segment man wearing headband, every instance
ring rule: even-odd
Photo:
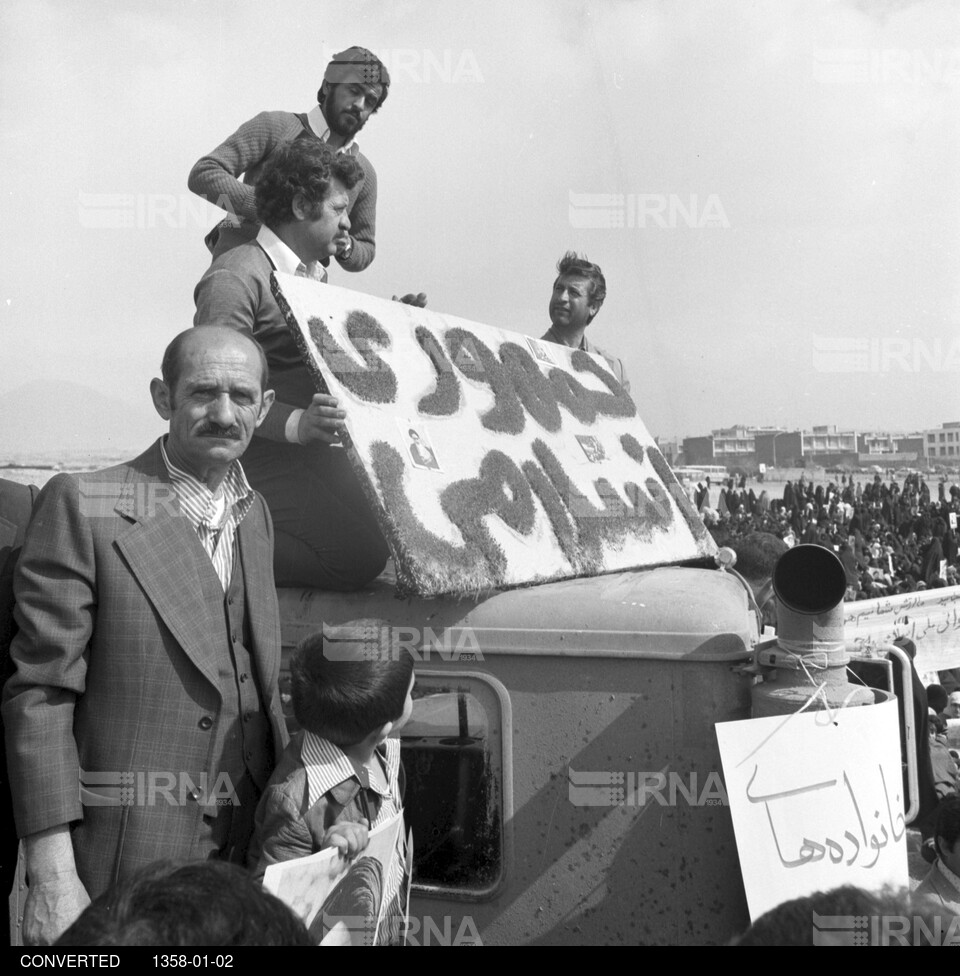
[[[317,96],[318,106],[303,114],[274,111],[263,112],[242,125],[234,134],[193,166],[188,181],[190,190],[228,211],[228,216],[207,235],[206,242],[214,257],[243,242],[255,239],[259,229],[253,191],[267,161],[282,144],[298,138],[317,139],[338,153],[351,154],[361,166],[364,176],[349,192],[350,233],[335,255],[344,271],[362,272],[374,260],[377,181],[373,165],[359,150],[354,137],[388,97],[390,78],[387,69],[371,51],[355,46],[336,54],[328,65]]]

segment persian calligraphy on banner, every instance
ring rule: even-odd
[[[423,595],[458,594],[699,559],[715,553],[714,543],[636,412],[636,406],[602,358],[489,326],[283,274],[274,275],[274,293],[319,388],[336,396],[347,413],[344,443],[395,557],[399,591]]]
[[[863,647],[892,642],[895,638],[905,637],[911,639],[917,647],[916,668],[920,674],[960,667],[960,587],[954,586],[848,603],[844,607],[844,637]]]
[[[784,901],[847,884],[874,890],[886,885],[907,886],[908,874],[901,765],[896,701],[892,699],[879,704],[828,711],[807,712],[716,724],[717,734],[747,900],[752,920]]]

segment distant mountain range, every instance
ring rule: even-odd
[[[81,453],[129,456],[142,451],[165,430],[165,423],[156,413],[145,391],[142,402],[134,404],[77,383],[58,380],[35,380],[0,396],[0,463],[44,458],[58,460]]]

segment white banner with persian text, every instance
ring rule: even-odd
[[[828,711],[809,711],[715,725],[749,910],[752,920],[787,900],[849,884],[874,891],[888,884],[899,887],[908,885],[906,833],[896,700],[879,704]]]
[[[601,357],[455,317],[277,273],[273,290],[320,390],[335,395],[346,414],[346,446],[395,557],[399,590],[424,595],[459,594],[697,559],[714,554],[715,545],[639,417],[635,405]]]
[[[864,647],[893,642],[897,638],[908,638],[915,643],[917,650],[915,665],[917,671],[922,674],[960,667],[960,587],[945,587],[875,599],[844,603],[844,634],[846,639]]]

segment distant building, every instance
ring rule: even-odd
[[[847,431],[839,431],[836,425],[813,426],[812,431],[804,433],[804,456],[820,457],[835,455],[857,455],[857,433],[851,430]]]
[[[713,436],[684,437],[682,447],[683,461],[685,465],[690,466],[714,463],[713,444]]]
[[[800,467],[804,466],[803,453],[803,433],[799,430],[789,431],[781,429],[776,431],[764,431],[756,434],[756,446],[757,462],[774,467]]]
[[[737,426],[730,428],[712,431],[714,457],[717,463],[729,463],[736,464],[739,460],[752,459],[755,454],[755,442],[753,429],[741,426]]]
[[[896,447],[896,451],[902,454],[911,454],[919,460],[924,456],[923,446],[924,440],[922,434],[900,435],[895,441]]]
[[[927,429],[919,433],[923,440],[923,455],[929,462],[952,465],[960,461],[960,421],[943,423],[940,428]]]
[[[857,450],[859,454],[872,455],[892,454],[897,452],[895,435],[888,432],[860,433],[857,438]]]
[[[863,466],[882,465],[887,467],[915,465],[923,455],[923,436],[918,434],[909,435],[890,432],[871,432],[858,435],[857,443],[859,464]]]
[[[760,427],[741,425],[713,430],[710,435],[684,438],[682,442],[682,462],[687,465],[721,464],[731,468],[749,468],[761,464],[774,467],[800,467],[808,465],[857,467],[877,464],[890,468],[916,465],[922,461],[951,465],[960,464],[960,421],[944,423],[941,427],[908,434],[885,431],[861,432],[840,429],[835,425],[814,426],[810,431],[790,430],[779,427]]]
[[[765,460],[760,455],[758,444],[764,439],[784,433],[783,428],[760,427],[739,425],[728,428],[714,429],[709,436],[688,437],[683,439],[683,453],[684,463],[688,465],[705,464],[725,465],[730,469],[741,467],[752,467]],[[771,459],[765,463],[774,463]]]

